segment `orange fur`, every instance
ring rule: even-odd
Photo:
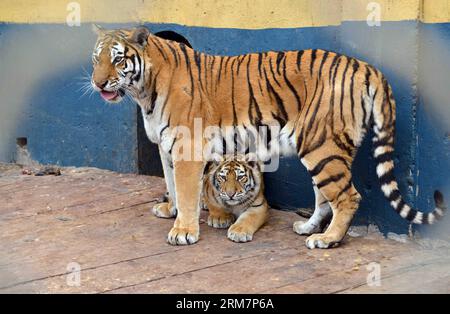
[[[395,125],[395,103],[391,88],[382,73],[366,63],[350,57],[319,49],[300,51],[254,53],[237,56],[214,56],[196,51],[182,44],[156,37],[143,27],[134,29],[109,31],[101,30],[94,54],[93,83],[103,96],[117,102],[125,91],[141,106],[149,138],[160,145],[168,190],[176,205],[177,217],[168,238],[170,244],[190,244],[199,240],[199,196],[202,189],[202,174],[206,159],[188,161],[178,158],[182,155],[202,155],[196,146],[176,148],[182,137],[171,132],[179,126],[184,126],[194,134],[195,117],[201,119],[203,131],[209,126],[234,127],[257,128],[261,126],[279,126],[288,146],[301,160],[311,175],[317,190],[317,196],[326,200],[331,206],[333,217],[329,226],[323,234],[314,234],[305,240],[308,247],[328,248],[342,241],[361,197],[352,183],[351,167],[355,153],[373,122],[375,148],[385,151],[375,156],[383,192],[397,212],[403,217],[415,223],[432,223],[442,216],[444,205],[440,193],[436,198],[437,209],[433,213],[423,214],[405,204],[396,185],[392,169],[383,168],[383,162],[392,160]],[[112,66],[114,53],[126,47],[127,68],[120,68],[120,63]],[[136,67],[134,73],[126,72],[131,63]],[[203,144],[207,144],[208,139],[203,139]]]

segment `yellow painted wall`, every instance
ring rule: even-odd
[[[118,23],[140,23],[144,22],[163,23],[174,23],[183,25],[194,26],[252,29],[275,28],[289,28],[338,25],[343,21],[365,21],[368,15],[367,5],[372,1],[381,4],[381,21],[420,20],[427,23],[450,22],[450,0],[308,0],[114,0],[76,0],[81,5],[81,23],[103,22]],[[0,21],[18,23],[65,23],[68,14],[67,5],[72,1],[62,0],[0,0]]]

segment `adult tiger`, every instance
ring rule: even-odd
[[[315,50],[255,53],[237,56],[214,56],[198,52],[182,44],[155,37],[144,26],[132,29],[104,30],[96,28],[98,38],[93,54],[92,85],[106,101],[119,102],[125,93],[132,97],[142,109],[146,131],[149,139],[159,145],[167,187],[174,207],[167,203],[157,205],[154,209],[158,216],[171,217],[178,215],[168,236],[168,243],[181,245],[196,243],[199,238],[199,203],[203,170],[206,160],[197,146],[174,148],[185,136],[173,131],[182,126],[194,136],[196,118],[201,119],[203,130],[210,126],[219,126],[222,131],[227,127],[240,127],[249,132],[263,125],[280,127],[280,133],[269,137],[267,145],[259,148],[257,154],[274,153],[273,147],[280,143],[282,153],[297,154],[314,180],[316,199],[323,201],[326,206],[317,206],[316,221],[327,216],[321,212],[331,208],[333,217],[325,233],[311,234],[306,240],[308,248],[328,248],[340,242],[344,237],[361,198],[351,181],[351,166],[356,151],[370,126],[374,131],[374,154],[382,191],[394,209],[404,218],[416,224],[431,224],[443,215],[444,205],[441,193],[435,192],[436,209],[431,213],[424,213],[413,209],[404,202],[394,176],[394,161],[395,103],[390,86],[382,73],[365,62],[329,51]],[[316,231],[317,221],[294,225],[296,232],[308,234]],[[222,141],[216,137],[202,137],[203,144],[222,145]],[[178,157],[186,153],[199,157],[188,160]]]

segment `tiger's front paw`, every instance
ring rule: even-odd
[[[188,245],[196,243],[199,239],[199,229],[197,228],[187,228],[173,227],[170,231],[167,238],[168,243],[172,245]]]
[[[207,222],[208,226],[216,228],[228,228],[234,221],[234,215],[229,213],[222,213],[224,214],[216,215],[210,214],[208,217]]]
[[[254,231],[249,228],[248,226],[239,224],[233,224],[228,230],[227,235],[228,239],[232,240],[231,241],[240,243],[252,241]]]
[[[159,203],[153,206],[152,211],[152,212],[156,217],[163,218],[172,218],[176,217],[177,213],[177,211],[176,207],[172,205],[172,202],[166,202],[162,203]]]
[[[328,236],[324,234],[313,234],[307,238],[305,242],[306,246],[310,249],[318,248],[323,249],[331,248],[340,244],[340,239],[336,239],[333,237]]]

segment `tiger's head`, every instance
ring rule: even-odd
[[[262,176],[259,165],[256,161],[246,161],[242,159],[232,158],[227,157],[223,160],[218,162],[209,162],[205,171],[208,175],[207,179],[214,190],[216,201],[227,207],[232,207],[245,205],[249,205],[258,195],[262,187]]]
[[[142,83],[144,67],[143,53],[150,33],[148,29],[144,27],[140,27],[131,29],[105,30],[95,25],[93,26],[94,32],[98,34],[98,38],[92,55],[93,69],[91,83],[94,89],[99,92],[104,100],[115,103],[121,101],[126,91],[134,95]]]

